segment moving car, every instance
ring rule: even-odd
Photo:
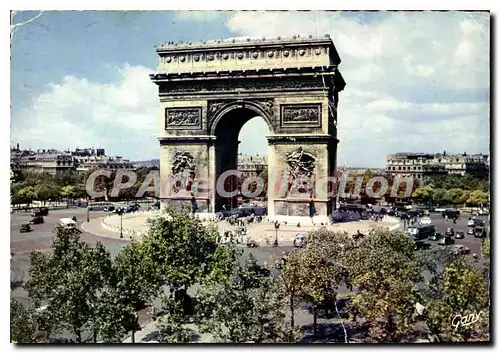
[[[462,245],[454,245],[454,246],[452,249],[452,250],[456,255],[469,254],[470,254],[470,248],[467,247]]]
[[[407,233],[409,234],[412,239],[417,240],[421,240],[426,239],[430,237],[435,234],[435,226],[431,224],[426,224],[424,225],[419,224],[412,226],[408,227]]]
[[[451,245],[455,244],[455,242],[453,238],[448,236],[444,236],[438,241],[438,245]]]
[[[297,233],[293,242],[294,247],[299,248],[303,248],[307,246],[307,234],[305,233]]]
[[[32,218],[29,222],[31,224],[43,224],[44,222],[44,218],[41,216],[36,216]]]
[[[472,228],[469,228],[467,232],[468,235],[474,235],[474,230],[476,229]]]
[[[468,227],[484,227],[485,225],[485,224],[484,220],[475,218],[474,218],[468,221]]]
[[[20,230],[21,233],[29,232],[32,231],[31,226],[30,228],[30,224],[22,224]]]
[[[457,231],[455,234],[455,239],[464,239],[465,237],[465,232],[461,231]]]
[[[478,238],[482,238],[486,237],[486,229],[483,227],[478,227],[474,228],[474,237]]]
[[[441,213],[443,217],[447,216],[448,219],[459,218],[460,216],[460,212],[459,210],[451,209],[447,209]]]
[[[60,226],[66,229],[76,229],[76,225],[77,225],[76,221],[75,221],[71,218],[61,218],[60,221]]]

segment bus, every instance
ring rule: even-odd
[[[421,240],[426,239],[435,234],[436,230],[435,231],[435,226],[431,224],[417,224],[419,225],[410,226],[407,231],[408,235],[414,240]]]

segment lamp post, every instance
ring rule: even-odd
[[[123,231],[122,233],[123,228],[122,226],[123,224],[122,225],[123,216],[122,218],[123,214],[123,211],[121,211],[120,214],[120,238],[123,238]]]
[[[278,230],[280,226],[279,222],[277,220],[275,223],[275,240],[273,245],[274,247],[278,247],[279,243],[278,242]]]
[[[89,209],[87,205],[87,222],[89,222]]]

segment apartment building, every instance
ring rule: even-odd
[[[477,154],[470,155],[466,153],[460,154],[447,154],[445,150],[443,153],[438,153],[434,154],[428,153],[398,153],[386,156],[386,173],[394,176],[407,177],[411,177],[422,180],[435,176],[452,174],[461,175],[472,175],[478,177],[488,177],[489,173],[489,155]]]

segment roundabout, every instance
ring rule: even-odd
[[[367,233],[371,230],[384,227],[393,230],[399,228],[399,220],[392,217],[385,217],[382,221],[378,222],[367,220],[330,224],[326,225],[320,224],[307,224],[280,222],[277,230],[273,221],[264,218],[262,222],[248,222],[244,220],[242,225],[238,226],[225,221],[202,220],[202,225],[216,225],[220,235],[219,242],[223,243],[232,242],[242,245],[252,241],[261,246],[272,246],[276,241],[281,246],[291,246],[297,233],[305,233],[325,227],[329,230],[337,232],[345,232],[349,234],[355,234],[356,232]],[[119,215],[115,214],[93,219],[89,222],[83,224],[82,228],[86,231],[100,236],[118,238],[122,235],[125,240],[133,238],[140,239],[148,232],[149,228],[148,220],[162,215],[161,211],[145,211]],[[232,234],[231,238],[228,234]]]

